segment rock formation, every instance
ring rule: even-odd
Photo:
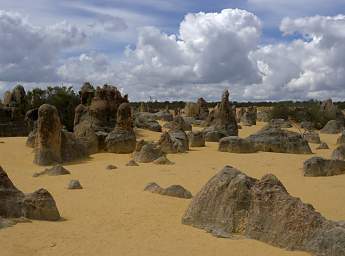
[[[153,161],[154,164],[161,165],[173,165],[174,163],[169,160],[165,155],[162,156]]]
[[[75,135],[62,129],[62,125],[56,108],[53,105],[43,104],[38,111],[37,129],[33,131],[28,139],[27,143],[30,147],[33,143],[35,155],[34,162],[40,165],[50,165],[63,162],[71,161],[88,157],[88,151],[85,143],[75,137]]]
[[[291,128],[292,126],[291,122],[287,120],[281,119],[271,119],[268,124],[269,127],[274,128]]]
[[[38,177],[44,175],[53,176],[68,175],[71,173],[61,165],[55,165],[54,167],[48,168],[41,172],[34,173],[33,176],[34,177]]]
[[[173,185],[166,188],[163,188],[158,185],[159,184],[154,183],[150,183],[148,184],[147,184],[144,190],[149,192],[167,196],[182,198],[188,199],[192,198],[192,196],[191,192],[190,192],[183,187],[179,185]]]
[[[198,120],[203,120],[207,119],[209,113],[209,109],[208,108],[207,103],[203,98],[199,98],[196,103],[190,102],[186,103],[186,105],[184,109],[185,116],[194,118]]]
[[[320,131],[321,133],[326,134],[335,134],[340,133],[345,129],[344,124],[343,122],[336,120],[330,120]]]
[[[200,131],[196,131],[198,132],[189,132],[187,135],[189,139],[189,143],[190,147],[204,147],[205,145],[205,139],[204,134]]]
[[[38,114],[37,133],[35,143],[35,154],[34,163],[41,165],[48,165],[62,162],[61,149],[61,134],[62,124],[61,124],[57,109],[53,105],[43,104],[39,109]]]
[[[343,130],[342,134],[340,136],[337,140],[337,145],[345,144],[345,130]]]
[[[9,178],[6,172],[0,167],[0,217],[5,218],[18,218],[23,217],[31,219],[43,220],[56,221],[60,219],[60,215],[55,202],[53,198],[49,192],[44,189],[40,189],[30,194],[25,194],[16,188]]]
[[[229,137],[225,137],[220,140],[218,150],[222,152],[237,153],[253,153],[257,151],[253,143],[252,144],[249,140],[240,138],[236,136],[231,136]]]
[[[141,163],[147,163],[152,162],[163,156],[164,154],[159,146],[160,145],[158,145],[154,143],[144,142],[146,141],[142,140],[138,142],[136,146],[136,149],[133,156],[135,161]]]
[[[70,182],[68,184],[67,189],[73,190],[76,189],[83,189],[82,185],[80,184],[79,180],[70,180]]]
[[[75,110],[74,127],[74,132],[77,138],[82,140],[87,143],[90,154],[99,152],[104,150],[105,143],[104,140],[108,133],[112,131],[116,125],[117,121],[117,114],[119,106],[123,103],[128,103],[127,95],[122,96],[120,92],[116,87],[109,85],[105,85],[101,88],[97,87],[95,91],[92,86],[88,85],[80,91],[82,102]]]
[[[332,159],[337,160],[345,160],[345,144],[342,144],[336,148],[332,153]]]
[[[186,131],[192,131],[192,125],[188,122],[181,116],[175,116],[173,120],[173,121],[166,123],[163,127],[167,129],[168,129],[177,130],[175,129]]]
[[[282,248],[305,251],[320,256],[330,255],[337,256],[345,255],[345,228],[342,223],[327,220],[310,205],[304,203],[298,198],[292,197],[277,177],[271,174],[266,175],[259,180],[250,177],[230,166],[226,167],[210,180],[192,200],[182,219],[182,223],[203,229],[217,236],[227,237],[233,234],[238,234]]]
[[[131,110],[129,103],[122,103],[119,107],[117,113],[117,123],[115,129],[109,133],[105,140],[106,148],[108,152],[123,154],[131,153],[135,150],[136,144],[136,136],[133,129]]]
[[[254,145],[255,149],[259,151],[270,152],[282,153],[303,154],[311,154],[312,152],[309,146],[307,141],[298,133],[293,132],[284,130],[277,128],[267,128],[262,130],[255,134],[249,136],[247,139],[249,141]]]
[[[11,92],[9,91],[5,92],[4,96],[3,105],[0,105],[0,137],[8,137],[27,136],[29,132],[29,129],[25,120],[25,113],[27,106],[26,97],[26,93],[23,86],[17,85]]]
[[[189,149],[189,141],[186,133],[182,130],[172,130],[165,132],[162,134],[158,143],[161,149],[164,153],[184,153],[188,151]]]
[[[249,126],[256,125],[257,115],[257,111],[256,107],[251,106],[251,107],[246,108],[240,119],[241,123],[245,126]]]
[[[325,149],[329,149],[329,147],[327,143],[323,142],[321,142],[319,146],[317,148],[318,150]]]
[[[157,132],[161,132],[162,130],[162,128],[160,124],[155,120],[156,118],[153,114],[145,112],[140,112],[135,114],[135,124],[134,122],[135,127],[143,129],[145,129]]]
[[[319,134],[315,131],[309,130],[305,132],[304,131],[303,137],[307,142],[316,144],[320,144],[321,142],[321,140]]]
[[[204,132],[206,141],[218,142],[221,138],[229,136],[238,136],[238,128],[235,115],[233,109],[230,104],[229,99],[229,93],[226,89],[222,96],[222,100],[217,106],[215,110],[209,114],[208,120],[209,126],[202,131]]]
[[[303,170],[304,172],[304,176],[310,176],[314,177],[325,176],[331,176],[343,174],[345,173],[345,161],[339,160],[330,160],[319,157],[312,157],[304,162]]]

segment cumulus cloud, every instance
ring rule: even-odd
[[[66,83],[77,84],[87,81],[97,84],[108,83],[117,84],[128,93],[131,99],[147,99],[151,96],[157,99],[166,100],[178,99],[193,100],[201,96],[212,101],[218,99],[224,87],[232,90],[232,98],[238,100],[272,100],[318,98],[332,97],[336,99],[345,99],[345,15],[340,15],[331,17],[317,16],[294,19],[286,18],[281,22],[280,29],[283,35],[288,37],[293,34],[292,38],[283,43],[260,45],[262,25],[258,17],[247,11],[236,9],[225,9],[218,13],[198,13],[186,15],[180,24],[178,34],[167,34],[154,27],[140,28],[136,45],[127,47],[123,58],[119,59],[96,51],[80,54],[59,61],[57,66],[57,52],[76,46],[85,40],[85,36],[81,30],[71,25],[58,25],[46,27],[36,27],[14,14],[0,12],[0,36],[6,38],[0,42],[0,80],[35,82],[39,76],[38,82],[52,78]],[[4,50],[10,46],[15,47],[13,52]],[[109,29],[122,29],[110,25]],[[104,24],[111,22],[105,17]]]
[[[81,30],[76,27],[64,22],[50,26],[42,27],[34,26],[17,13],[0,11],[0,79],[4,81],[19,81],[34,82],[57,81],[56,71],[57,57],[60,52],[83,43],[86,38],[85,34]]]

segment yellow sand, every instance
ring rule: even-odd
[[[142,191],[146,184],[153,181],[163,186],[181,184],[195,195],[205,183],[226,164],[234,166],[250,175],[258,178],[269,172],[278,176],[292,195],[302,198],[304,202],[310,203],[328,218],[339,220],[345,219],[345,206],[344,202],[345,186],[345,175],[317,178],[306,178],[302,176],[303,161],[312,156],[270,153],[238,154],[222,153],[217,151],[217,143],[208,143],[206,148],[194,148],[186,154],[169,155],[168,158],[177,164],[170,166],[157,166],[153,164],[142,164],[138,167],[125,167],[130,155],[102,154],[93,155],[90,160],[65,166],[73,173],[66,176],[33,178],[31,174],[44,169],[32,163],[33,158],[32,149],[25,147],[25,138],[0,138],[5,143],[0,145],[0,163],[18,188],[28,193],[42,187],[46,188],[53,194],[61,214],[65,220],[60,222],[33,221],[29,223],[21,224],[0,231],[0,256],[51,256],[75,256],[79,255],[102,256],[115,255],[128,256],[200,255],[235,256],[260,256],[309,255],[301,252],[290,252],[256,241],[247,239],[233,240],[216,238],[201,230],[180,224],[181,218],[190,201],[162,196]],[[85,189],[78,191],[66,190],[68,180],[78,178]],[[138,129],[138,133],[141,138],[158,140],[160,134]],[[321,135],[321,139],[334,149],[337,135]],[[242,138],[258,130],[263,124],[256,126],[240,130]],[[318,155],[330,157],[331,150],[316,150],[316,145],[312,145],[313,151]],[[110,171],[104,168],[109,164],[115,164],[119,169]]]

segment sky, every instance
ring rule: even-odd
[[[195,0],[186,1],[182,0],[58,0],[0,0],[0,95],[20,82],[27,89],[57,85],[73,86],[77,90],[86,80],[95,85],[114,84],[132,100],[177,100],[196,101],[200,96],[209,101],[219,100],[223,89],[229,89],[233,101],[262,101],[324,99],[345,100],[345,0],[223,0],[217,1]]]

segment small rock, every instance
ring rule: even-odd
[[[125,165],[128,166],[139,166],[139,165],[136,161],[132,160],[131,160]]]
[[[112,170],[117,169],[117,166],[113,165],[109,165],[105,168],[108,170]]]
[[[57,165],[50,168],[48,168],[41,172],[34,173],[33,176],[34,177],[38,177],[44,175],[52,176],[67,175],[71,173],[61,165]]]
[[[149,191],[149,192],[167,196],[182,198],[188,199],[192,198],[192,196],[191,192],[190,192],[183,187],[179,185],[173,185],[166,188],[163,188],[156,183],[152,182],[152,183],[147,184],[144,190],[145,191]]]
[[[327,143],[323,142],[321,142],[321,144],[316,148],[320,150],[321,149],[329,149],[329,147]]]
[[[174,163],[170,161],[170,160],[165,157],[167,156],[164,156],[160,157],[154,161],[153,162],[154,164],[161,165],[173,165]]]
[[[68,185],[68,189],[81,189],[83,188],[79,181],[77,180],[71,180]]]

